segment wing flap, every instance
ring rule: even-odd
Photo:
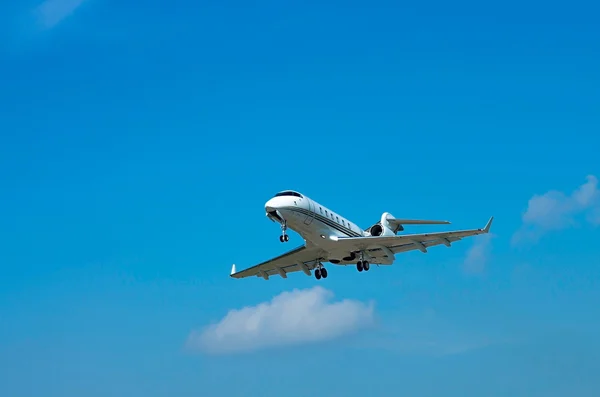
[[[433,240],[425,241],[420,242],[426,249],[434,246],[441,245],[448,245],[463,239],[460,237],[446,237],[445,239],[441,239],[441,238]],[[387,247],[395,254],[414,250],[422,248],[421,246],[412,242],[407,242],[400,245],[395,245]]]
[[[240,271],[236,271],[235,264],[229,277],[240,279],[255,276],[267,279],[271,276],[278,275],[287,279],[287,274],[295,272],[302,271],[310,275],[310,271],[316,267],[318,261],[323,259],[320,256],[320,250],[316,247],[308,247],[304,245],[291,250],[281,255]]]

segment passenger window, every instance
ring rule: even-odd
[[[326,209],[325,212],[326,216],[328,216],[328,212]]]
[[[323,212],[322,207],[320,207],[320,211],[322,215]]]
[[[340,217],[336,216],[336,220],[339,224],[339,218]]]

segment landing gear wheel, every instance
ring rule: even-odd
[[[289,241],[289,237],[286,233],[286,235],[284,235],[284,240],[285,242]]]
[[[321,279],[322,276],[321,269],[318,269],[318,267],[315,271],[315,277],[317,280]]]
[[[368,271],[370,267],[370,265],[368,261],[363,261],[363,267],[364,271]]]
[[[358,261],[357,264],[357,270],[360,272],[364,271],[363,270],[363,263],[362,261]]]
[[[322,278],[327,278],[327,276],[328,274],[326,269],[324,268],[321,269],[321,274]]]

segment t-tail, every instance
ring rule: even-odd
[[[390,212],[384,212],[381,217],[380,221],[366,230],[371,236],[390,236],[394,235],[399,231],[404,231],[404,225],[421,225],[444,224],[450,224],[450,222],[445,220],[428,220],[406,219],[395,218]]]

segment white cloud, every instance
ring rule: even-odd
[[[85,0],[46,0],[35,9],[35,13],[42,27],[49,29],[55,26],[73,13],[76,9],[80,7]]]
[[[589,222],[595,225],[600,224],[600,192],[598,188],[598,181],[595,176],[589,175],[586,182],[569,195],[559,191],[551,190],[542,195],[535,195],[529,200],[527,210],[522,216],[523,226],[513,235],[513,243],[525,240],[538,240],[544,233],[563,229],[577,225],[577,217],[581,215]]]
[[[465,272],[473,274],[474,273],[482,273],[485,269],[489,256],[491,248],[491,240],[493,236],[492,234],[484,234],[473,237],[474,242],[470,249],[467,252],[463,267]]]
[[[210,353],[229,353],[253,350],[270,347],[318,341],[335,338],[374,324],[374,308],[372,303],[367,304],[352,300],[342,300],[332,303],[333,293],[319,286],[313,288],[280,293],[269,302],[264,302],[254,306],[231,310],[219,323],[212,324],[200,331],[193,331],[188,338],[188,347]]]

